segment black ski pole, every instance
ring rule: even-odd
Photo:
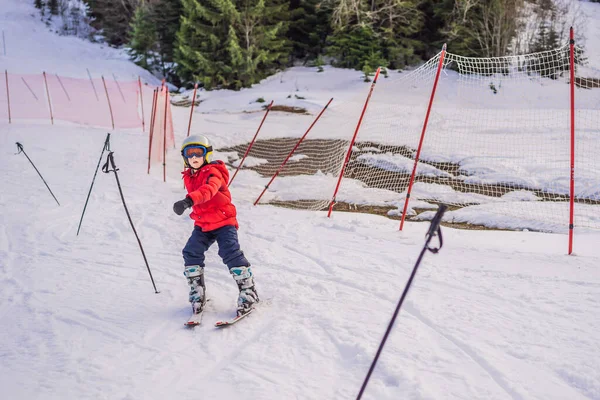
[[[46,182],[39,171],[23,149],[23,145],[18,142],[16,142],[17,147],[18,149],[18,153],[16,154],[22,153],[24,154],[36,171],[48,189],[52,196],[59,206],[60,206],[60,204],[56,198]]]
[[[77,235],[78,236],[81,226],[82,222],[87,206],[92,190],[96,177],[104,152],[105,151],[109,151],[110,153],[110,133],[107,133],[107,137],[106,137],[102,151],[93,178],[88,194],[86,200],[80,220],[77,232],[76,236]]]
[[[357,400],[361,399],[378,360],[380,356],[398,315],[404,300],[406,297],[425,252],[428,250],[435,254],[442,248],[443,242],[440,224],[443,215],[447,208],[445,204],[440,204],[437,212],[432,220],[426,236],[425,244],[414,267],[395,310],[392,318],[389,324],[372,363],[358,395]],[[429,243],[434,236],[438,235],[439,241],[439,245],[437,248],[429,247]]]
[[[114,172],[119,191],[124,207],[126,213],[133,231],[135,235],[141,251],[143,258],[151,279],[155,292],[158,293],[149,265],[141,242],[138,235],[133,223],[127,207],[125,201],[120,183],[117,172],[118,170],[116,167],[113,156],[114,152],[110,151],[107,157],[107,162],[103,165],[102,169],[104,173]],[[109,163],[111,168],[113,168],[109,170]]]

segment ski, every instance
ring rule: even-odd
[[[192,315],[186,323],[183,324],[187,327],[193,327],[197,326],[201,324],[202,318],[204,311],[201,312],[197,314],[192,314]]]
[[[192,327],[200,325],[202,321],[202,317],[206,307],[206,302],[207,304],[210,300],[211,299],[206,299],[206,300],[203,307],[201,312],[199,313],[193,313],[186,323],[184,323],[184,326],[188,327]]]
[[[219,328],[233,325],[243,319],[254,311],[254,308],[250,309],[250,310],[243,314],[235,317],[235,318],[228,320],[224,320],[218,321],[215,323],[215,327]]]

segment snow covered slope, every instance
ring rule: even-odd
[[[9,125],[2,121],[0,127],[0,395],[7,399],[348,399],[356,396],[407,279],[421,249],[427,223],[409,223],[398,233],[398,222],[378,216],[337,212],[329,220],[325,214],[251,205],[266,182],[249,172],[239,175],[231,189],[239,213],[241,245],[254,268],[263,305],[254,314],[230,329],[216,330],[211,323],[232,314],[236,296],[235,285],[213,246],[208,254],[206,272],[210,302],[202,326],[187,331],[182,325],[190,313],[180,251],[192,229],[192,221],[172,213],[172,203],[185,195],[179,178],[177,150],[169,153],[166,184],[157,170],[146,175],[146,136],[139,132],[113,132],[110,140],[126,202],[143,245],[160,294],[155,294],[121,201],[114,174],[98,174],[80,234],[76,236],[80,216],[107,131],[76,126],[16,123]],[[600,399],[599,344],[600,232],[577,232],[575,256],[566,256],[566,235],[523,232],[444,230],[444,247],[438,255],[428,253],[363,398],[380,399]],[[16,50],[0,60],[17,72],[40,72],[34,68],[53,68],[59,73],[80,73],[83,65],[124,76],[141,72],[113,51],[75,39],[51,36],[32,14],[36,11],[25,1],[3,0],[0,17],[8,41],[19,37],[21,49],[45,44],[37,52]],[[200,115],[198,128],[207,131],[218,148],[250,140],[262,115],[235,112],[257,94],[280,96],[294,89],[295,82],[305,82],[306,92],[315,93],[314,108],[330,96],[363,96],[367,88],[352,70],[329,75],[329,87],[318,89],[308,69],[296,68],[283,73],[288,84],[283,90],[273,79],[248,91],[214,93],[214,110]],[[295,135],[310,117],[285,115],[274,118],[273,126]],[[15,154],[18,140],[40,171],[62,205],[57,205],[23,154]],[[184,138],[188,110],[176,111],[176,140]]]

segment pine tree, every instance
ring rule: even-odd
[[[34,0],[34,5],[36,8],[41,10],[44,6],[44,4],[43,0]]]
[[[147,6],[142,4],[136,10],[131,25],[132,32],[129,44],[129,53],[136,64],[151,71],[155,65],[156,50],[157,44],[157,37],[156,26],[150,17],[150,13]]]
[[[92,26],[97,30],[101,31],[106,41],[110,44],[115,46],[119,46],[127,43],[129,39],[131,21],[140,0],[87,0],[90,7],[92,20],[93,20]]]
[[[379,54],[381,64],[388,64],[392,68],[399,68],[418,61],[419,57],[415,55],[417,49],[426,47],[415,38],[423,25],[423,14],[419,9],[420,0],[408,0],[399,2],[395,0],[337,0],[332,16],[332,22],[335,29],[333,34],[328,39],[329,45],[326,52],[336,59],[335,64],[339,66],[363,69],[366,62],[372,67],[373,61],[367,62],[371,54]]]
[[[423,17],[423,22],[422,26],[417,33],[410,36],[418,42],[414,49],[414,56],[424,60],[428,60],[440,51],[444,43],[448,43],[448,38],[444,33],[444,29],[452,15],[455,4],[455,0],[424,0],[417,6]],[[457,50],[452,46],[453,52]]]
[[[243,88],[258,82],[267,76],[273,73],[287,62],[290,49],[285,37],[288,27],[288,5],[286,1],[278,0],[238,0],[239,18],[235,20],[235,27],[242,39],[240,45],[244,59],[240,78]]]
[[[164,76],[168,76],[172,75],[170,69],[167,64],[173,63],[176,39],[176,36],[180,26],[180,17],[183,11],[181,0],[157,0],[151,7],[149,17],[155,26],[156,36],[158,51],[160,55],[162,71]]]
[[[435,19],[436,23],[433,27],[432,36],[438,34],[437,49],[432,49],[434,53],[438,53],[441,43],[446,43],[453,53],[468,57],[479,57],[483,56],[483,51],[476,39],[471,33],[472,20],[476,23],[480,18],[480,10],[472,8],[460,11],[460,5],[453,0],[431,0],[429,17],[432,17],[426,20],[432,23]]]
[[[182,0],[183,10],[179,30],[176,35],[177,39],[174,58],[178,65],[178,74],[184,81],[189,83],[198,82],[202,83],[204,87],[209,88],[226,83],[223,75],[228,76],[229,72],[225,63],[226,57],[224,45],[229,29],[226,19],[226,10],[234,8],[233,3],[229,0],[209,0],[201,2],[197,0]]]
[[[178,65],[178,73],[186,83],[201,82],[207,89],[220,87],[237,89],[249,86],[272,73],[286,61],[287,53],[286,42],[284,37],[286,26],[284,20],[287,4],[271,0],[207,0],[201,2],[197,0],[182,0],[183,10],[180,27],[177,36],[177,47],[175,53],[175,60]]]
[[[335,58],[334,66],[348,68],[364,69],[363,68],[371,51],[381,53],[382,50],[376,37],[371,27],[364,25],[357,25],[353,27],[338,29],[334,34],[329,37],[329,45],[327,49],[327,54]]]
[[[59,7],[58,0],[48,0],[47,3],[48,8],[51,15],[58,15],[59,13]]]
[[[286,36],[292,47],[291,55],[293,59],[306,61],[315,59],[324,52],[327,37],[331,32],[331,15],[333,10],[329,5],[330,3],[319,0],[290,0],[289,5],[289,11],[290,25]]]

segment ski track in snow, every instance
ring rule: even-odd
[[[2,299],[0,312],[8,316],[8,328],[0,354],[17,365],[12,373],[0,367],[0,371],[13,377],[26,376],[25,358],[41,360],[40,368],[48,371],[39,381],[40,398],[80,397],[101,398],[180,397],[194,392],[197,380],[207,386],[203,394],[237,398],[243,393],[256,398],[351,398],[357,393],[422,244],[423,224],[409,224],[410,232],[399,234],[395,221],[336,213],[331,221],[321,213],[304,213],[299,221],[292,220],[297,212],[265,206],[251,207],[248,199],[238,196],[241,246],[254,266],[260,295],[270,301],[239,325],[219,331],[211,326],[217,320],[232,315],[236,293],[233,280],[213,248],[207,254],[207,283],[210,300],[202,326],[189,330],[182,326],[190,312],[180,252],[192,228],[192,221],[170,215],[171,202],[183,196],[175,170],[166,184],[134,167],[141,160],[122,157],[119,149],[143,139],[136,136],[121,136],[116,155],[127,205],[144,246],[160,293],[154,295],[137,243],[123,209],[113,174],[99,174],[78,238],[75,234],[94,163],[57,179],[56,170],[31,146],[62,206],[58,207],[21,158],[1,161],[9,192],[0,199],[3,208],[20,201],[27,207],[7,216],[0,233]],[[598,380],[581,376],[590,363],[574,364],[595,347],[589,335],[597,325],[593,317],[571,330],[568,316],[581,319],[586,307],[599,304],[600,280],[584,278],[597,258],[557,256],[572,274],[564,275],[555,267],[557,255],[509,242],[509,252],[486,241],[475,245],[466,232],[445,230],[446,244],[440,255],[427,255],[370,383],[365,398],[379,399],[399,397],[426,399],[449,398],[523,399],[528,398],[597,398]],[[568,343],[579,335],[581,346],[566,363],[560,362],[558,343]],[[36,398],[32,391],[11,384],[7,388],[18,397]],[[529,388],[528,374],[535,375],[549,389]],[[94,154],[101,135],[79,146]],[[134,181],[144,179],[150,188],[138,194]],[[530,267],[507,268],[523,259],[530,260]],[[30,143],[39,134],[25,130],[21,135]],[[545,328],[557,331],[543,342]],[[62,145],[76,136],[65,131]],[[530,326],[526,320],[538,321],[538,326]],[[554,235],[541,235],[547,240],[554,240]],[[20,177],[25,169],[27,185]]]

